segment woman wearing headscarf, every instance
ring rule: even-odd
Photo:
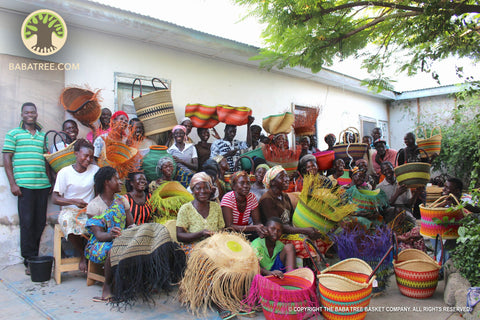
[[[326,177],[319,173],[317,164],[315,156],[311,154],[307,154],[300,159],[299,163],[298,168],[300,175],[296,181],[295,191],[301,192],[303,188],[303,178],[307,175],[311,175],[315,177],[315,185],[329,188],[332,187],[332,182]]]
[[[174,162],[171,157],[166,156],[161,158],[157,161],[156,172],[158,177],[157,180],[153,181],[149,184],[149,192],[152,193],[162,184],[166,182],[172,181],[175,171]]]
[[[225,226],[233,228],[236,231],[253,235],[252,239],[266,234],[266,230],[260,220],[260,215],[258,207],[258,202],[254,194],[250,192],[250,185],[249,174],[244,171],[238,171],[231,176],[231,183],[233,191],[226,193],[222,199],[221,204]]]
[[[185,141],[186,143],[190,143],[193,144],[193,140],[189,137],[190,132],[191,133],[193,126],[193,124],[190,118],[188,117],[184,117],[179,123],[179,125],[183,126],[186,128]],[[166,146],[171,147],[175,142],[175,140],[172,133],[170,133],[167,141]]]
[[[187,129],[181,125],[176,125],[172,130],[175,142],[172,146],[168,148],[167,152],[171,154],[177,164],[177,172],[175,178],[175,180],[179,181],[185,188],[187,188],[193,175],[198,169],[198,159],[196,150],[193,144],[185,142],[186,138]]]
[[[210,176],[204,172],[194,174],[190,182],[190,187],[193,193],[194,200],[183,205],[178,212],[176,223],[177,237],[178,241],[182,243],[181,246],[187,255],[191,252],[195,243],[202,240],[225,227],[222,210],[219,204],[210,200],[212,189],[212,184]]]
[[[129,119],[127,114],[123,111],[117,111],[111,116],[110,121],[109,131],[104,133],[96,138],[93,143],[94,147],[94,156],[96,160],[100,157],[105,144],[104,140],[108,136],[110,139],[125,143],[126,143],[127,139],[127,134],[126,130],[128,126]]]
[[[289,183],[289,179],[286,171],[280,166],[274,166],[267,171],[264,178],[264,183],[268,191],[264,194],[260,200],[259,205],[262,223],[265,223],[270,217],[279,217],[284,225],[284,234],[280,240],[285,243],[292,243],[295,247],[297,257],[304,258],[309,257],[303,246],[303,240],[307,237],[316,241],[317,246],[321,252],[326,252],[329,246],[328,242],[320,240],[324,236],[312,227],[306,228],[298,228],[292,225],[292,219],[295,208],[294,208],[290,199],[284,191],[288,189]]]

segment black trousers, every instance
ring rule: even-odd
[[[20,228],[20,238],[21,254],[24,259],[24,264],[27,265],[27,259],[34,256],[38,256],[40,241],[42,234],[46,224],[46,215],[49,192],[50,188],[42,189],[30,189],[21,187],[22,196],[18,197],[18,208]]]

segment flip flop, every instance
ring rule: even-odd
[[[219,310],[218,313],[219,317],[224,320],[231,319],[237,319],[236,315],[233,313],[229,311],[225,310]]]
[[[239,316],[242,317],[251,318],[255,318],[257,316],[255,310],[251,310],[253,311],[242,311],[236,314]]]
[[[111,301],[113,297],[105,297],[107,298],[99,297],[93,297],[92,301],[95,302],[109,302]]]

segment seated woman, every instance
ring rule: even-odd
[[[175,180],[179,181],[185,188],[187,188],[193,175],[198,169],[198,159],[196,150],[193,144],[185,142],[187,129],[184,126],[178,125],[171,129],[174,137],[174,144],[168,148],[167,153],[171,154],[177,164],[177,170]]]
[[[210,200],[212,189],[212,184],[210,176],[204,172],[199,172],[193,176],[190,183],[190,187],[193,193],[194,200],[183,205],[178,212],[176,221],[177,237],[178,241],[184,243],[180,245],[184,251],[188,255],[196,242],[200,241],[225,227],[224,221],[221,208],[219,204]]]
[[[86,227],[90,234],[90,238],[85,249],[85,257],[95,263],[104,263],[105,281],[103,285],[102,297],[93,299],[104,301],[108,301],[111,297],[112,271],[109,256],[109,252],[112,247],[113,240],[122,234],[122,230],[133,224],[133,218],[130,212],[130,206],[126,198],[119,195],[122,184],[115,169],[109,166],[100,168],[94,177],[95,189],[98,194],[87,206],[87,214],[90,218],[86,221]]]
[[[334,188],[336,187],[347,186],[351,183],[352,180],[349,176],[349,171],[345,169],[345,163],[342,159],[338,159],[334,161],[334,173],[327,178],[331,181]]]
[[[250,244],[256,251],[257,256],[259,259],[261,270],[261,275],[266,276],[273,275],[279,278],[283,278],[283,273],[290,271],[296,268],[295,253],[295,249],[292,244],[287,244],[285,245],[279,240],[283,232],[283,225],[280,219],[276,217],[271,217],[266,223],[267,233],[264,238],[257,238]]]
[[[316,184],[326,187],[332,187],[332,182],[326,177],[319,173],[317,163],[315,156],[311,155],[312,154],[307,154],[300,159],[299,163],[298,168],[300,175],[296,181],[296,185],[295,190],[299,192],[303,190],[303,177],[306,175],[311,175],[315,176]]]
[[[293,226],[292,221],[293,214],[295,209],[292,204],[290,199],[283,191],[288,189],[289,185],[289,179],[285,170],[280,166],[275,166],[267,171],[264,179],[264,183],[268,190],[261,198],[259,204],[261,219],[264,223],[272,217],[279,217],[284,225],[284,234],[280,240],[284,243],[292,243],[295,247],[297,257],[304,258],[309,258],[308,254],[303,247],[303,241],[307,236],[314,241],[318,248],[322,253],[326,252],[330,244],[326,239],[322,241],[323,235],[312,227],[306,228],[298,228]]]
[[[86,233],[85,224],[87,220],[87,216],[84,210],[89,202],[94,198],[94,175],[99,170],[98,166],[93,164],[93,145],[85,139],[79,139],[74,147],[74,153],[76,157],[76,161],[73,165],[63,168],[58,172],[52,196],[52,203],[62,206],[58,221],[63,233],[81,255],[79,266],[80,271],[86,272],[87,268],[84,250],[86,242],[83,237]]]
[[[223,217],[225,223],[225,227],[232,227],[235,231],[248,234],[248,238],[253,240],[255,238],[259,236],[263,237],[266,232],[265,227],[261,224],[258,203],[254,194],[250,192],[250,183],[248,173],[244,171],[235,172],[231,177],[231,181],[233,190],[225,194],[221,202]]]
[[[152,193],[162,184],[166,182],[173,181],[174,169],[174,164],[173,159],[167,156],[159,159],[157,163],[156,170],[157,176],[158,174],[158,179],[154,181],[152,181],[149,185],[149,192]]]
[[[219,170],[218,176],[219,182],[221,185],[222,189],[220,192],[222,195],[222,190],[224,195],[227,192],[231,191],[231,185],[227,182],[225,180],[225,175],[228,171],[229,169],[229,165],[227,160],[224,156],[220,155],[216,155],[213,159],[217,162]]]
[[[127,193],[125,196],[129,203],[130,207],[130,211],[133,217],[135,225],[139,225],[145,223],[151,222],[153,218],[153,210],[148,202],[151,196],[151,194],[146,190],[147,186],[147,180],[143,172],[133,172],[128,174],[126,182]]]
[[[260,164],[256,167],[255,172],[255,181],[251,186],[251,193],[253,193],[258,201],[260,200],[260,199],[267,190],[264,185],[263,181],[265,174],[270,167],[266,164]]]

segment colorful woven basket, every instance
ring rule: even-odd
[[[439,198],[435,202],[428,206],[422,204],[418,207],[420,208],[421,220],[420,231],[421,235],[428,237],[433,238],[438,234],[445,239],[454,239],[458,238],[458,229],[460,225],[460,221],[464,215],[462,210],[452,210],[452,208],[446,208],[444,207],[440,208],[436,207],[440,202],[451,196],[456,200],[458,205],[458,200],[452,195],[447,195]]]
[[[249,295],[245,302],[249,305],[253,307],[260,301],[265,318],[274,320],[279,319],[303,319],[307,313],[307,308],[312,309],[318,307],[318,303],[315,291],[315,277],[313,272],[307,268],[299,268],[286,273],[282,279],[272,276],[264,277],[260,275],[255,276],[251,286]]]
[[[319,170],[328,170],[332,168],[334,163],[335,157],[335,151],[329,150],[325,151],[317,152],[313,154],[316,158],[317,164]]]
[[[201,104],[187,104],[185,108],[185,116],[190,118],[194,127],[199,128],[212,128],[216,126],[219,122],[217,112],[217,106],[209,106]]]
[[[427,185],[426,188],[426,204],[428,205],[434,202],[439,198],[441,197],[443,192],[443,188],[435,185],[430,185],[432,186]]]
[[[348,127],[348,128],[340,132],[339,136],[340,142],[332,147],[335,153],[335,159],[353,158],[353,161],[364,158],[364,157],[368,150],[368,145],[360,142],[359,130],[353,127]],[[348,139],[348,135],[353,135],[355,140],[351,143]]]
[[[375,276],[371,277],[372,269],[368,264],[359,259],[351,258],[342,261],[322,271],[318,278],[320,297],[320,301],[322,308],[322,315],[327,319],[364,319],[366,315],[364,308],[368,307],[371,297],[373,281],[375,280]]]
[[[144,125],[145,131],[145,136],[148,136],[168,131],[172,129],[177,123],[170,90],[165,83],[157,78],[153,78],[151,82],[155,91],[142,95],[142,86],[140,78],[136,78],[132,84],[132,98],[136,111],[138,117]],[[139,96],[134,98],[134,86],[138,80],[140,87],[140,92]],[[165,88],[156,88],[154,84],[155,80],[159,81]]]
[[[167,157],[171,158],[173,162],[174,168],[172,175],[175,175],[176,169],[176,163],[171,155],[167,151],[168,147],[160,145],[155,145],[150,147],[150,150],[143,159],[142,168],[148,181],[152,181],[156,180],[159,176],[156,170],[157,165],[160,158]]]
[[[424,149],[427,153],[430,158],[434,155],[439,155],[441,150],[441,143],[442,137],[440,127],[436,127],[432,129],[431,133],[430,138],[427,138],[427,133],[424,127],[423,126],[419,126],[416,130],[416,136],[418,137],[418,132],[417,132],[419,128],[422,128],[424,133],[425,139],[417,138],[416,142],[419,148]],[[438,129],[439,134],[433,135],[433,132],[437,129]]]
[[[405,296],[418,299],[423,299],[431,297],[434,293],[438,284],[439,272],[441,268],[441,263],[443,255],[443,243],[441,257],[438,263],[422,251],[415,249],[408,249],[401,251],[395,259],[393,263],[397,284],[400,291]]]
[[[286,134],[290,133],[295,119],[294,115],[290,111],[282,114],[273,115],[263,118],[262,122],[262,126],[266,132],[273,135],[281,133],[285,133]]]
[[[43,155],[53,170],[56,172],[60,171],[63,168],[73,164],[76,162],[76,157],[74,153],[74,146],[76,142],[76,140],[65,148],[59,151],[50,154],[48,153]],[[59,136],[63,140],[62,134],[66,133],[50,130],[46,132],[44,140],[44,146],[46,150],[50,150],[48,148],[47,141],[49,133],[55,133],[54,140],[54,145],[56,145],[56,137]]]
[[[430,178],[430,170],[431,166],[429,163],[418,162],[414,162],[410,163],[406,163],[393,169],[396,177],[399,184],[403,184],[411,188],[423,187],[429,182]]]
[[[68,112],[83,124],[92,124],[100,117],[101,113],[101,107],[99,103],[99,94],[100,90],[96,91],[95,93],[89,90],[81,88],[74,87],[70,87],[64,89],[60,96],[60,102],[63,106],[67,112]]]
[[[252,115],[252,110],[247,107],[235,107],[227,105],[217,105],[217,111],[218,119],[219,121],[229,125],[233,125],[240,126],[244,125],[248,123],[248,117]]]
[[[258,149],[252,150],[242,154],[242,156],[246,156],[251,158],[258,157],[264,159],[265,159],[263,152],[261,148],[256,148]],[[252,165],[250,160],[247,158],[241,158],[241,165],[242,169],[247,170],[247,171],[252,169]]]
[[[374,212],[383,207],[388,205],[388,200],[386,194],[380,189],[371,190],[363,189],[359,189],[355,186],[351,186],[346,192],[346,194],[350,202],[358,206],[356,212],[364,211],[365,212]]]
[[[320,111],[320,107],[307,107],[309,108],[295,109],[295,120],[293,125],[296,136],[300,136],[304,135],[306,136],[315,135],[316,131],[315,125]]]
[[[309,207],[300,199],[299,199],[293,215],[292,221],[295,227],[302,228],[313,227],[321,233],[326,234],[336,226],[336,222],[330,220],[325,217],[320,213],[313,210]]]

